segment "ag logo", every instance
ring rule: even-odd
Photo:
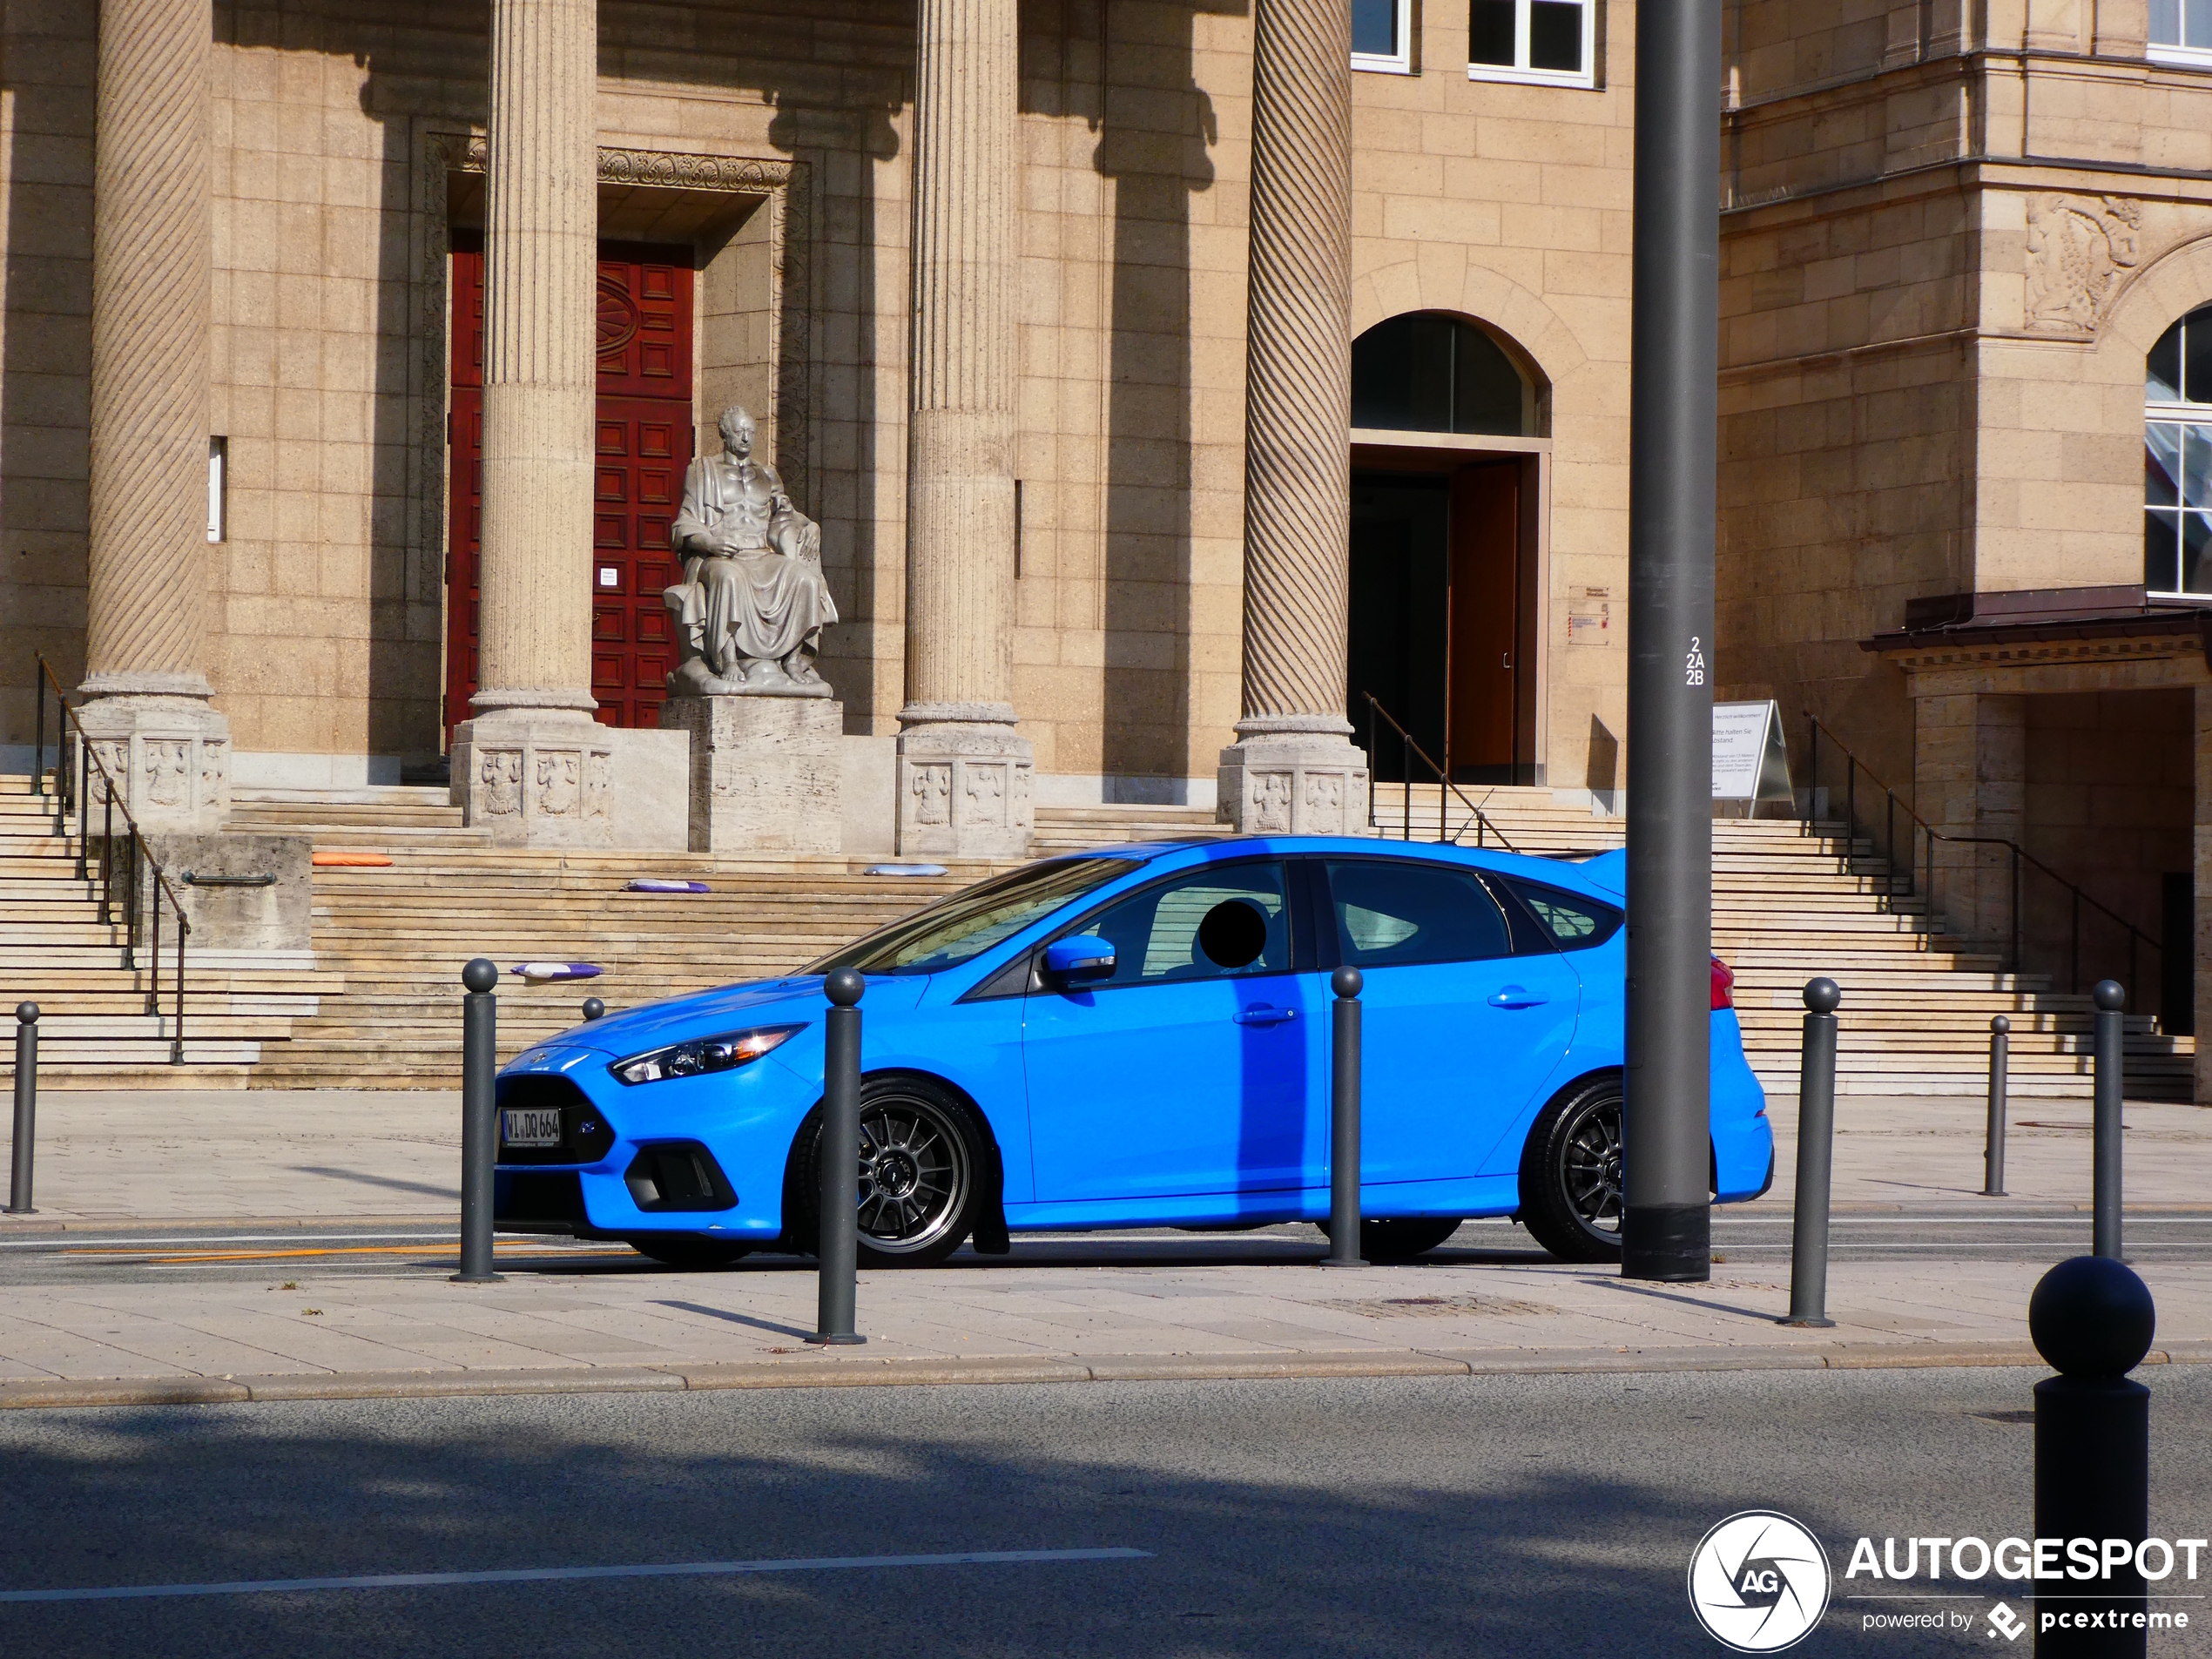
[[[1730,1516],[1706,1534],[1693,1555],[1689,1575],[1689,1598],[1701,1623],[1719,1642],[1738,1652],[1774,1653],[1795,1644],[1812,1629],[1826,1608],[1831,1588],[1831,1568],[1820,1541],[1798,1522],[1777,1513],[1753,1510]]]

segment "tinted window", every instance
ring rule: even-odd
[[[1363,968],[1497,958],[1512,954],[1511,937],[1506,917],[1481,880],[1474,872],[1436,864],[1395,860],[1325,860],[1341,961]]]
[[[1606,942],[1620,927],[1623,917],[1618,910],[1596,900],[1527,882],[1514,880],[1507,882],[1561,950],[1589,948]]]
[[[813,974],[846,965],[878,974],[927,974],[957,966],[1008,938],[1054,909],[1141,867],[1136,860],[1078,857],[1033,864],[946,897],[914,914],[809,965],[805,971]]]
[[[1201,868],[1131,895],[1079,925],[1076,933],[1105,938],[1116,947],[1116,974],[1098,985],[1118,985],[1285,972],[1291,968],[1290,927],[1283,867],[1275,861]]]

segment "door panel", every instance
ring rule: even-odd
[[[1317,1028],[1310,974],[1293,973],[1291,919],[1282,864],[1272,860],[1202,867],[1116,901],[1073,931],[1109,939],[1117,953],[1115,978],[1092,988],[1047,988],[1027,997],[1024,1044],[1037,1199],[1046,1203],[1292,1190],[1306,1182],[1317,1150],[1312,1086],[1325,1059],[1326,1035]],[[1259,949],[1247,960],[1221,922],[1240,906]]]
[[[1455,779],[1512,782],[1516,725],[1516,627],[1519,609],[1520,464],[1510,462],[1463,469],[1451,479],[1451,552],[1449,766]]]
[[[1323,928],[1334,928],[1339,959],[1363,972],[1363,1185],[1461,1179],[1480,1174],[1500,1134],[1558,1072],[1576,1028],[1580,981],[1564,956],[1546,948],[1520,955],[1511,919],[1480,878],[1466,867],[1403,860],[1321,860],[1328,898]]]
[[[594,442],[591,685],[601,724],[654,727],[677,652],[660,591],[680,577],[668,538],[693,447],[691,271],[689,248],[602,243],[596,297],[598,379]],[[469,699],[479,685],[480,611],[476,583],[482,529],[482,399],[484,314],[483,259],[479,235],[456,231],[452,258],[451,468],[448,571],[447,730],[469,716]]]

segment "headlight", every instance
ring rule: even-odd
[[[625,1086],[738,1069],[770,1052],[804,1027],[788,1025],[748,1030],[689,1041],[617,1061],[608,1068],[616,1079]]]

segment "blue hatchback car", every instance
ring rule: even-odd
[[[959,892],[786,978],[710,990],[607,1017],[527,1050],[501,1073],[497,1225],[502,1230],[624,1240],[664,1263],[712,1266],[759,1249],[809,1250],[816,1235],[826,973],[849,965],[866,974],[859,1210],[860,1260],[873,1266],[938,1262],[972,1237],[979,1251],[1003,1252],[1011,1231],[1162,1225],[1217,1230],[1327,1217],[1332,969],[1348,963],[1364,973],[1363,1254],[1402,1261],[1444,1242],[1463,1217],[1515,1215],[1554,1256],[1582,1262],[1619,1258],[1625,854],[1572,864],[1454,847],[1312,837],[1116,847],[1037,862]],[[1745,1061],[1724,968],[1715,961],[1710,1022],[1712,1190],[1722,1203],[1757,1197],[1772,1179],[1773,1148],[1762,1090]]]

